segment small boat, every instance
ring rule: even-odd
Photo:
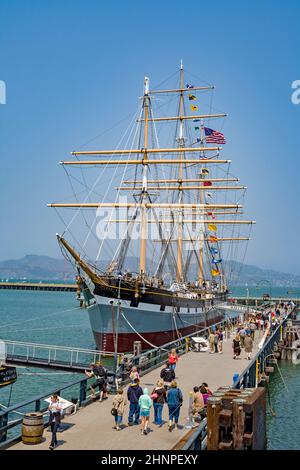
[[[0,388],[13,384],[17,379],[17,372],[15,367],[7,366],[1,366],[0,369]]]

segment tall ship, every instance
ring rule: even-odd
[[[242,219],[245,188],[231,172],[231,161],[222,156],[222,145],[227,143],[218,123],[223,124],[227,114],[215,111],[208,94],[213,92],[214,86],[186,83],[182,62],[176,76],[177,87],[151,90],[149,77],[144,78],[143,94],[139,99],[139,106],[123,136],[114,150],[76,150],[71,152],[72,158],[61,162],[71,184],[72,201],[48,204],[57,210],[64,225],[64,231],[56,237],[65,256],[74,266],[81,289],[88,302],[87,310],[97,348],[102,351],[128,352],[133,350],[133,341],[141,341],[143,350],[162,345],[224,319],[228,294],[228,280],[235,269],[241,269],[235,258],[242,243],[249,241],[251,227],[254,221]],[[72,210],[71,220],[65,222],[64,209]]]

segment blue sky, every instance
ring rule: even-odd
[[[67,183],[64,172],[58,164],[72,150],[136,110],[144,75],[148,74],[156,85],[177,70],[181,57],[187,70],[216,86],[214,105],[230,114],[225,128],[229,143],[225,153],[233,160],[232,170],[249,188],[246,200],[247,211],[257,222],[248,251],[246,263],[300,274],[298,262],[298,241],[300,228],[299,207],[299,137],[300,107],[291,103],[291,83],[300,77],[299,1],[193,1],[186,3],[179,1],[128,1],[102,2],[91,0],[56,1],[2,0],[0,4],[0,79],[5,81],[7,88],[7,103],[0,106],[0,156],[1,230],[0,259],[17,258],[29,253],[59,256],[55,235],[60,226],[57,216],[46,204],[63,196]],[[98,142],[101,147],[113,148],[117,141],[111,135]]]

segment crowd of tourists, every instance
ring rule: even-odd
[[[168,428],[170,432],[174,429],[178,429],[180,411],[183,401],[183,395],[175,379],[175,373],[176,365],[179,358],[174,348],[169,355],[168,360],[160,373],[160,376],[151,392],[146,387],[142,388],[140,376],[136,367],[132,368],[129,375],[130,379],[130,383],[126,394],[122,388],[119,388],[117,393],[112,402],[112,408],[111,412],[115,420],[115,429],[120,431],[127,403],[129,404],[128,413],[128,425],[131,426],[141,424],[141,433],[147,436],[149,429],[149,423],[151,411],[153,409],[154,424],[159,427],[163,426],[164,422],[162,417],[164,406],[168,407]]]
[[[260,310],[258,310],[253,313],[247,313],[245,321],[237,325],[236,333],[233,339],[232,347],[233,349],[233,359],[239,359],[243,348],[249,361],[250,361],[256,335],[262,337],[264,333],[267,335],[274,331],[280,323],[283,317],[288,313],[289,309],[293,309],[294,305],[292,302],[281,302],[272,307],[264,307]]]
[[[141,425],[140,431],[144,435],[148,435],[150,416],[153,412],[153,424],[161,428],[166,422],[163,418],[163,410],[167,408],[167,424],[170,432],[179,428],[180,413],[184,398],[175,376],[175,371],[179,358],[174,348],[168,356],[168,360],[160,372],[159,378],[151,391],[146,387],[142,387],[142,381],[137,367],[132,367],[129,374],[130,383],[126,391],[120,387],[112,400],[111,414],[114,418],[114,427],[118,432],[123,426],[123,420],[126,413],[128,426]],[[229,319],[224,331],[219,327],[212,327],[208,336],[209,354],[223,354],[223,339],[233,337],[232,345],[233,351],[233,359],[239,359],[243,348],[246,359],[250,360],[256,336],[261,337],[268,334],[277,327],[281,320],[290,311],[295,307],[292,302],[281,302],[272,308],[265,308],[247,313],[244,320],[240,321],[234,326]],[[208,398],[213,394],[206,383],[194,386],[188,398],[189,417],[192,425],[206,417],[206,409]],[[96,379],[90,386],[91,398],[96,399],[96,391],[98,387],[100,402],[108,398],[108,376],[107,371],[101,362],[90,365],[90,370],[85,372],[87,377]],[[52,433],[52,440],[49,448],[53,450],[57,445],[56,433],[60,423],[61,409],[57,395],[53,395],[49,407],[49,422]]]

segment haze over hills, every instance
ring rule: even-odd
[[[33,280],[52,280],[58,281],[67,280],[74,281],[75,275],[74,269],[68,261],[64,259],[57,259],[46,256],[34,255],[27,255],[22,258],[17,260],[13,259],[0,262],[0,279],[4,280],[9,279],[20,279],[25,278]],[[263,284],[263,281],[268,281],[272,286],[293,287],[300,286],[300,275],[278,272],[273,270],[263,269],[259,267],[245,264],[242,267],[240,263],[232,261],[227,264],[227,269],[232,272],[230,286],[247,284],[250,286],[255,286],[259,283]],[[135,258],[128,258],[128,265],[133,271],[137,269]],[[109,264],[104,262],[103,266]],[[238,278],[236,273],[239,273]]]

